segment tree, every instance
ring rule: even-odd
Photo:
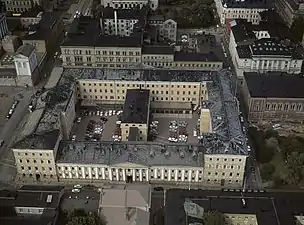
[[[225,225],[230,224],[230,222],[227,217],[223,214],[217,211],[211,211],[209,212],[205,212],[203,218],[203,224],[206,225]]]
[[[304,157],[304,153],[296,152],[292,152],[291,154],[287,156],[287,169],[288,175],[284,181],[288,184],[291,184],[296,185],[300,183],[303,178],[303,171]]]
[[[98,217],[97,214],[89,214],[85,212],[85,211],[81,209],[76,209],[78,210],[74,210],[68,213],[66,225],[101,225],[101,222]]]
[[[266,181],[271,179],[273,174],[275,171],[275,166],[274,168],[273,164],[269,163],[265,164],[264,164],[261,169],[260,171],[262,179]]]

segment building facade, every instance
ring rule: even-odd
[[[301,0],[276,0],[274,3],[276,11],[280,14],[280,15],[286,22],[289,27],[291,26],[297,16],[303,16],[304,14],[304,2]]]
[[[5,3],[6,11],[16,13],[21,13],[27,11],[29,11],[35,4],[37,5],[41,5],[41,1],[39,0],[6,0]]]
[[[137,7],[142,8],[147,5],[148,6],[153,10],[156,10],[158,7],[158,0],[101,0],[101,5],[103,5],[105,7],[109,7],[117,9],[119,8],[126,9],[130,9],[135,8]]]
[[[0,14],[0,40],[2,40],[7,34],[8,36],[8,29],[7,22],[5,14],[1,13],[3,14]]]
[[[259,22],[259,13],[267,10],[272,8],[272,4],[271,1],[249,0],[238,1],[236,0],[215,0],[215,3],[217,11],[220,21],[221,24],[225,24],[227,20],[240,19],[244,19],[254,24],[258,24]]]
[[[248,120],[255,123],[264,121],[300,123],[304,120],[304,98],[302,88],[303,82],[300,77],[285,74],[271,73],[266,74],[250,73],[245,73],[245,79],[243,91],[248,111]],[[276,83],[276,87],[270,88],[274,83]],[[258,89],[255,85],[259,85]]]
[[[172,19],[169,19],[165,20],[164,16],[155,16],[151,15],[153,16],[148,16],[148,24],[152,26],[156,27],[157,31],[158,37],[162,39],[167,40],[174,42],[176,42],[177,38],[177,22]]]

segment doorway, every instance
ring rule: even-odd
[[[132,183],[133,181],[133,177],[131,175],[127,175],[129,176],[126,176],[126,183]]]

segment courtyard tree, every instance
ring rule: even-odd
[[[212,211],[208,212],[205,212],[203,218],[203,224],[206,225],[227,225],[231,224],[228,218],[223,214],[217,211]]]

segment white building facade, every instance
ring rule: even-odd
[[[271,8],[267,3],[267,1],[237,0],[230,0],[232,1],[224,0],[215,0],[215,3],[220,21],[221,24],[225,24],[226,20],[241,19],[245,19],[249,22],[251,22],[254,24],[258,24],[260,20],[259,13],[269,9]]]

